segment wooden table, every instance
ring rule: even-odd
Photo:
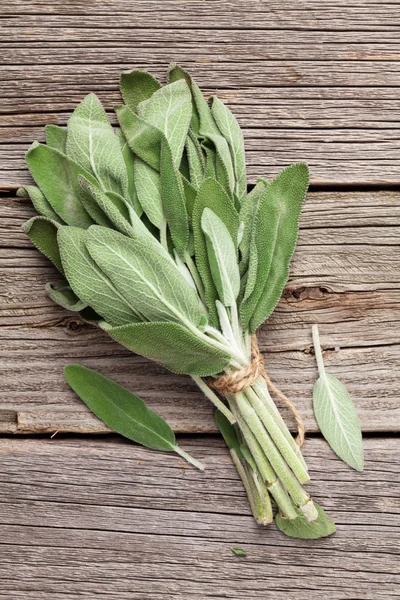
[[[0,264],[1,361],[0,366],[0,598],[10,600],[143,600],[227,598],[231,600],[389,599],[399,597],[400,429],[399,369],[400,279],[399,225],[400,221],[400,2],[393,0],[287,0],[196,0],[3,0],[1,8],[0,75]],[[245,133],[249,184],[297,160],[309,161],[313,182],[302,217],[300,237],[287,288],[274,314],[259,334],[270,377],[298,404],[309,433],[304,449],[313,480],[309,490],[334,518],[339,528],[334,537],[309,543],[286,538],[273,526],[265,529],[256,526],[226,449],[217,434],[210,407],[190,382],[127,352],[100,332],[50,302],[44,295],[44,282],[57,280],[57,273],[20,232],[20,225],[34,213],[28,202],[14,195],[19,185],[30,182],[23,155],[33,139],[43,141],[46,122],[64,125],[72,109],[89,90],[97,93],[109,111],[119,99],[118,79],[121,69],[145,68],[162,78],[170,60],[188,67],[204,91],[216,93],[234,110]],[[91,366],[139,393],[181,433],[180,444],[206,463],[204,475],[191,469],[177,457],[143,449],[113,435],[76,399],[63,380],[62,367],[71,361]],[[319,435],[311,407],[311,390],[317,374],[311,347],[311,323],[318,323],[327,367],[347,385],[356,404],[365,436],[366,469],[362,475],[340,463]],[[246,549],[247,558],[236,557],[230,547]]]

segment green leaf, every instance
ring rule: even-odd
[[[149,233],[146,237],[139,235],[135,238],[128,238],[115,231],[93,225],[88,231],[86,242],[90,254],[100,268],[110,279],[116,288],[128,302],[132,306],[149,321],[172,321],[185,323],[190,327],[197,327],[200,321],[201,316],[197,294],[183,277],[175,263],[158,242]]]
[[[162,228],[164,216],[163,206],[161,196],[161,188],[160,173],[151,167],[137,156],[134,165],[134,176],[135,186],[139,203],[149,219],[158,229]]]
[[[286,535],[290,537],[302,539],[316,539],[332,535],[336,530],[335,524],[320,506],[314,501],[314,505],[318,513],[318,518],[311,522],[307,521],[307,520],[298,508],[294,508],[299,516],[295,519],[290,519],[283,517],[278,513],[276,516],[275,521],[278,528]]]
[[[83,176],[79,174],[78,179],[80,194],[80,199],[85,209],[96,224],[106,227],[113,228],[113,224],[101,208],[97,201],[97,190],[100,194],[104,194],[100,187],[96,186],[91,183]]]
[[[103,323],[103,327],[109,334],[115,340],[132,351],[156,362],[176,373],[185,374],[202,377],[210,376],[223,371],[230,362],[230,356],[212,346],[206,341],[190,332],[187,328],[179,324],[171,322],[147,322],[111,328]]]
[[[182,68],[174,63],[170,63],[168,71],[168,82],[171,83],[182,79],[185,80],[191,91],[193,82],[191,76]],[[190,127],[196,136],[199,134],[200,123],[198,111],[192,93],[192,114],[191,118]]]
[[[38,216],[32,218],[22,226],[23,231],[28,235],[32,242],[55,266],[63,274],[63,266],[61,260],[59,248],[57,240],[57,234],[60,224],[44,216]]]
[[[299,219],[309,182],[308,167],[302,163],[297,163],[281,171],[278,175],[266,188],[261,198],[253,232],[254,236],[252,242],[254,250],[253,255],[257,257],[258,264],[251,274],[252,260],[250,251],[249,278],[253,275],[255,283],[250,295],[246,292],[240,309],[243,328],[248,327],[251,334],[270,315],[278,302],[288,277],[290,262],[295,249],[297,239]]]
[[[205,168],[205,160],[201,146],[193,132],[189,130],[185,145],[188,161],[191,184],[196,188],[200,186],[204,178]]]
[[[66,309],[74,312],[78,312],[86,308],[87,304],[79,299],[69,286],[68,282],[63,280],[56,283],[58,284],[47,283],[45,287],[46,294],[50,297],[52,301]]]
[[[152,449],[169,451],[175,449],[176,444],[175,435],[167,423],[158,415],[147,407],[144,401],[113,381],[92,370],[79,365],[67,365],[64,370],[65,379],[75,392],[98,418],[115,431],[140,444]]]
[[[134,70],[129,72],[123,72],[120,77],[120,88],[125,104],[135,113],[139,104],[139,103],[151,97],[155,92],[161,88],[160,82],[149,73],[145,71],[138,70]]]
[[[40,189],[34,186],[25,186],[17,189],[17,197],[29,197],[36,211],[40,214],[60,224],[64,224],[63,220],[61,219],[53,209],[43,194]]]
[[[123,157],[126,165],[128,180],[128,201],[133,207],[138,216],[142,216],[141,215],[143,211],[137,196],[137,192],[135,187],[134,178],[134,172],[135,156],[132,151],[127,142],[123,144],[122,151]]]
[[[45,126],[45,135],[46,143],[48,146],[57,150],[66,155],[67,131],[67,127],[62,127],[55,125],[51,124]]]
[[[114,287],[108,278],[95,263],[86,249],[85,240],[85,231],[81,229],[72,227],[60,227],[58,233],[58,240],[61,258],[66,277],[73,291],[80,299],[91,307],[112,325],[119,325],[134,322],[140,320],[137,313]]]
[[[247,192],[245,156],[244,143],[242,131],[236,119],[232,113],[218,97],[212,95],[211,100],[211,111],[218,128],[224,137],[228,142],[232,157],[235,176],[235,186],[234,190],[240,201]]]
[[[355,407],[345,386],[333,375],[326,373],[319,341],[318,327],[313,324],[313,343],[318,364],[319,376],[313,391],[313,404],[314,414],[322,434],[336,454],[348,465],[358,471],[364,471],[364,459],[361,429]]]
[[[192,113],[192,104],[190,90],[188,86],[184,80],[180,80],[163,87],[154,93],[149,99],[142,102],[138,105],[137,110],[139,116],[162,132],[165,136],[170,146],[175,166],[178,168],[181,160]]]
[[[240,278],[237,260],[237,251],[231,236],[223,221],[209,208],[205,208],[201,218],[201,226],[206,238],[207,251],[209,263],[214,283],[218,292],[219,298],[224,305],[229,307],[234,304],[239,293],[240,285]]]
[[[67,155],[77,162],[83,168],[94,176],[105,191],[115,192],[124,197],[128,197],[128,180],[126,167],[119,141],[108,119],[106,112],[95,94],[91,93],[79,104],[72,114],[68,122]]]
[[[133,112],[125,105],[118,105],[114,107],[117,117],[131,150],[145,162],[155,170],[159,172],[159,162],[161,143],[164,136],[160,130],[148,123]]]
[[[83,174],[87,179],[95,181],[91,175],[72,160],[58,151],[42,144],[35,142],[27,152],[26,161],[30,171],[35,181],[55,212],[69,225],[85,228],[89,227],[93,222],[79,200],[78,174]]]
[[[240,272],[242,276],[247,270],[249,265],[251,242],[252,234],[254,223],[261,199],[267,184],[262,181],[258,181],[256,185],[242,201],[239,214],[241,223],[243,223],[243,235],[239,247],[241,256],[240,265]]]
[[[181,177],[179,172],[173,161],[171,150],[166,139],[161,144],[160,171],[161,195],[163,208],[174,245],[179,255],[183,258],[188,245],[189,235],[189,223],[186,205],[185,194]]]
[[[230,550],[231,550],[233,554],[238,555],[236,556],[246,557],[247,555],[246,551],[243,550],[239,548],[231,547]]]
[[[209,208],[223,221],[229,232],[233,240],[237,240],[239,224],[239,217],[232,200],[226,193],[217,181],[211,178],[206,178],[199,189],[193,209],[192,218],[192,224],[194,235],[196,265],[204,284],[207,305],[210,315],[210,322],[212,325],[219,326],[218,316],[215,303],[218,298],[217,290],[214,283],[210,266],[208,260],[207,246],[206,239],[201,226],[201,218],[205,208]]]

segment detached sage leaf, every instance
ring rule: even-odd
[[[102,326],[112,338],[132,351],[156,362],[176,373],[187,374],[194,376],[205,377],[221,372],[230,363],[230,356],[209,344],[203,339],[193,334],[184,326],[171,322],[151,322],[147,323],[140,323],[111,328],[103,322]]]
[[[122,72],[120,79],[120,88],[125,104],[134,112],[136,112],[138,106],[141,102],[150,98],[153,94],[155,92],[161,88],[160,82],[149,73],[145,71],[138,70],[134,70],[129,72]]]
[[[238,548],[232,547],[230,548],[232,552],[232,553],[236,555],[236,556],[245,557],[247,556],[247,554],[245,550]]]
[[[312,330],[314,347],[318,365],[319,377],[315,385],[313,395],[313,407],[315,416],[321,432],[335,453],[348,465],[358,471],[363,471],[364,465],[364,459],[361,430],[356,410],[348,392],[343,384],[333,375],[326,373],[321,350],[317,325],[313,325]]]
[[[128,197],[128,180],[126,167],[119,141],[109,121],[104,108],[95,94],[89,94],[76,108],[68,121],[67,154],[87,171],[93,175],[105,191],[115,192],[124,197]]]
[[[296,508],[298,515],[297,519],[290,519],[283,517],[278,513],[275,520],[277,527],[286,535],[290,537],[302,539],[316,539],[332,535],[336,530],[335,524],[320,506],[314,501],[314,505],[318,513],[318,518],[311,522],[307,521],[303,514]]]
[[[175,451],[199,469],[203,470],[204,466],[190,456],[177,445],[174,433],[168,424],[156,413],[147,407],[144,401],[113,381],[88,368],[78,365],[67,365],[64,370],[65,379],[70,386],[96,416],[115,431],[137,443],[152,449],[166,451]]]
[[[93,221],[79,200],[78,175],[83,175],[91,181],[95,181],[91,175],[71,159],[54,149],[35,142],[27,152],[26,159],[29,169],[35,181],[53,209],[68,225],[85,228],[89,227]]]

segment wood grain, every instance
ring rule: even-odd
[[[204,473],[193,470],[174,455],[150,451],[113,437],[108,439],[0,440],[0,480],[2,488],[0,582],[0,594],[5,598],[48,600],[80,597],[106,599],[139,600],[228,598],[238,600],[297,598],[303,600],[326,598],[333,600],[385,600],[399,597],[399,537],[400,517],[398,456],[400,449],[400,438],[365,440],[366,469],[363,475],[352,471],[337,459],[321,439],[307,440],[304,452],[313,478],[309,490],[337,522],[337,533],[332,537],[315,541],[304,541],[287,538],[272,525],[268,529],[257,526],[250,515],[245,496],[226,449],[220,440],[204,437],[179,440],[183,447],[205,462],[207,467]],[[230,547],[240,547],[248,553],[246,559],[234,557]]]
[[[327,367],[347,385],[358,408],[364,431],[398,431],[400,420],[399,393],[400,348],[398,339],[400,295],[399,291],[400,257],[399,252],[400,196],[394,192],[366,193],[318,193],[309,194],[303,213],[298,247],[293,261],[290,280],[278,308],[260,331],[260,345],[265,355],[268,372],[286,394],[297,402],[309,431],[318,430],[311,409],[311,394],[316,375],[316,365],[311,349],[311,324],[319,323]],[[44,294],[44,283],[59,279],[56,272],[32,246],[20,229],[22,222],[34,214],[29,202],[20,199],[3,198],[1,202],[0,253],[1,260],[0,315],[2,345],[0,403],[0,428],[3,432],[104,431],[105,426],[89,412],[67,387],[62,376],[63,365],[75,361],[98,370],[140,394],[179,431],[216,432],[211,407],[187,377],[176,376],[142,358],[134,356],[98,330],[94,329],[52,303]]]
[[[206,93],[216,93],[231,106],[244,130],[247,155],[249,181],[254,182],[259,175],[270,176],[291,162],[305,160],[310,164],[313,183],[321,185],[387,185],[400,183],[398,114],[399,104],[397,89],[400,84],[400,47],[395,22],[400,9],[397,2],[296,2],[248,2],[215,0],[211,2],[170,0],[163,2],[116,0],[100,3],[94,0],[59,2],[14,0],[2,9],[2,37],[0,47],[0,190],[12,191],[29,180],[23,156],[32,140],[43,139],[43,125],[49,122],[65,124],[68,114],[89,90],[97,92],[108,110],[119,100],[118,83],[120,70],[145,67],[164,79],[168,61],[177,61],[188,67]]]

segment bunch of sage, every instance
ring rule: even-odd
[[[310,481],[307,468],[299,448],[285,424],[269,392],[265,379],[254,368],[253,337],[257,329],[275,308],[288,277],[289,265],[297,241],[299,216],[309,183],[308,167],[300,162],[282,170],[271,182],[260,178],[254,188],[247,194],[243,134],[234,116],[215,95],[207,101],[188,73],[176,65],[171,65],[166,86],[145,71],[134,71],[121,75],[121,91],[125,103],[114,107],[120,127],[114,130],[98,98],[90,93],[73,112],[66,128],[50,125],[46,127],[46,144],[33,143],[25,158],[37,186],[25,186],[18,194],[29,196],[39,214],[23,226],[33,243],[52,261],[64,278],[58,285],[46,284],[47,293],[58,304],[78,313],[132,351],[157,362],[176,373],[189,374],[217,409],[217,420],[246,489],[255,518],[264,525],[272,520],[271,497],[279,510],[279,520],[317,522],[321,514],[302,485]],[[328,534],[323,526],[315,536]],[[239,373],[246,384],[237,386]]]

